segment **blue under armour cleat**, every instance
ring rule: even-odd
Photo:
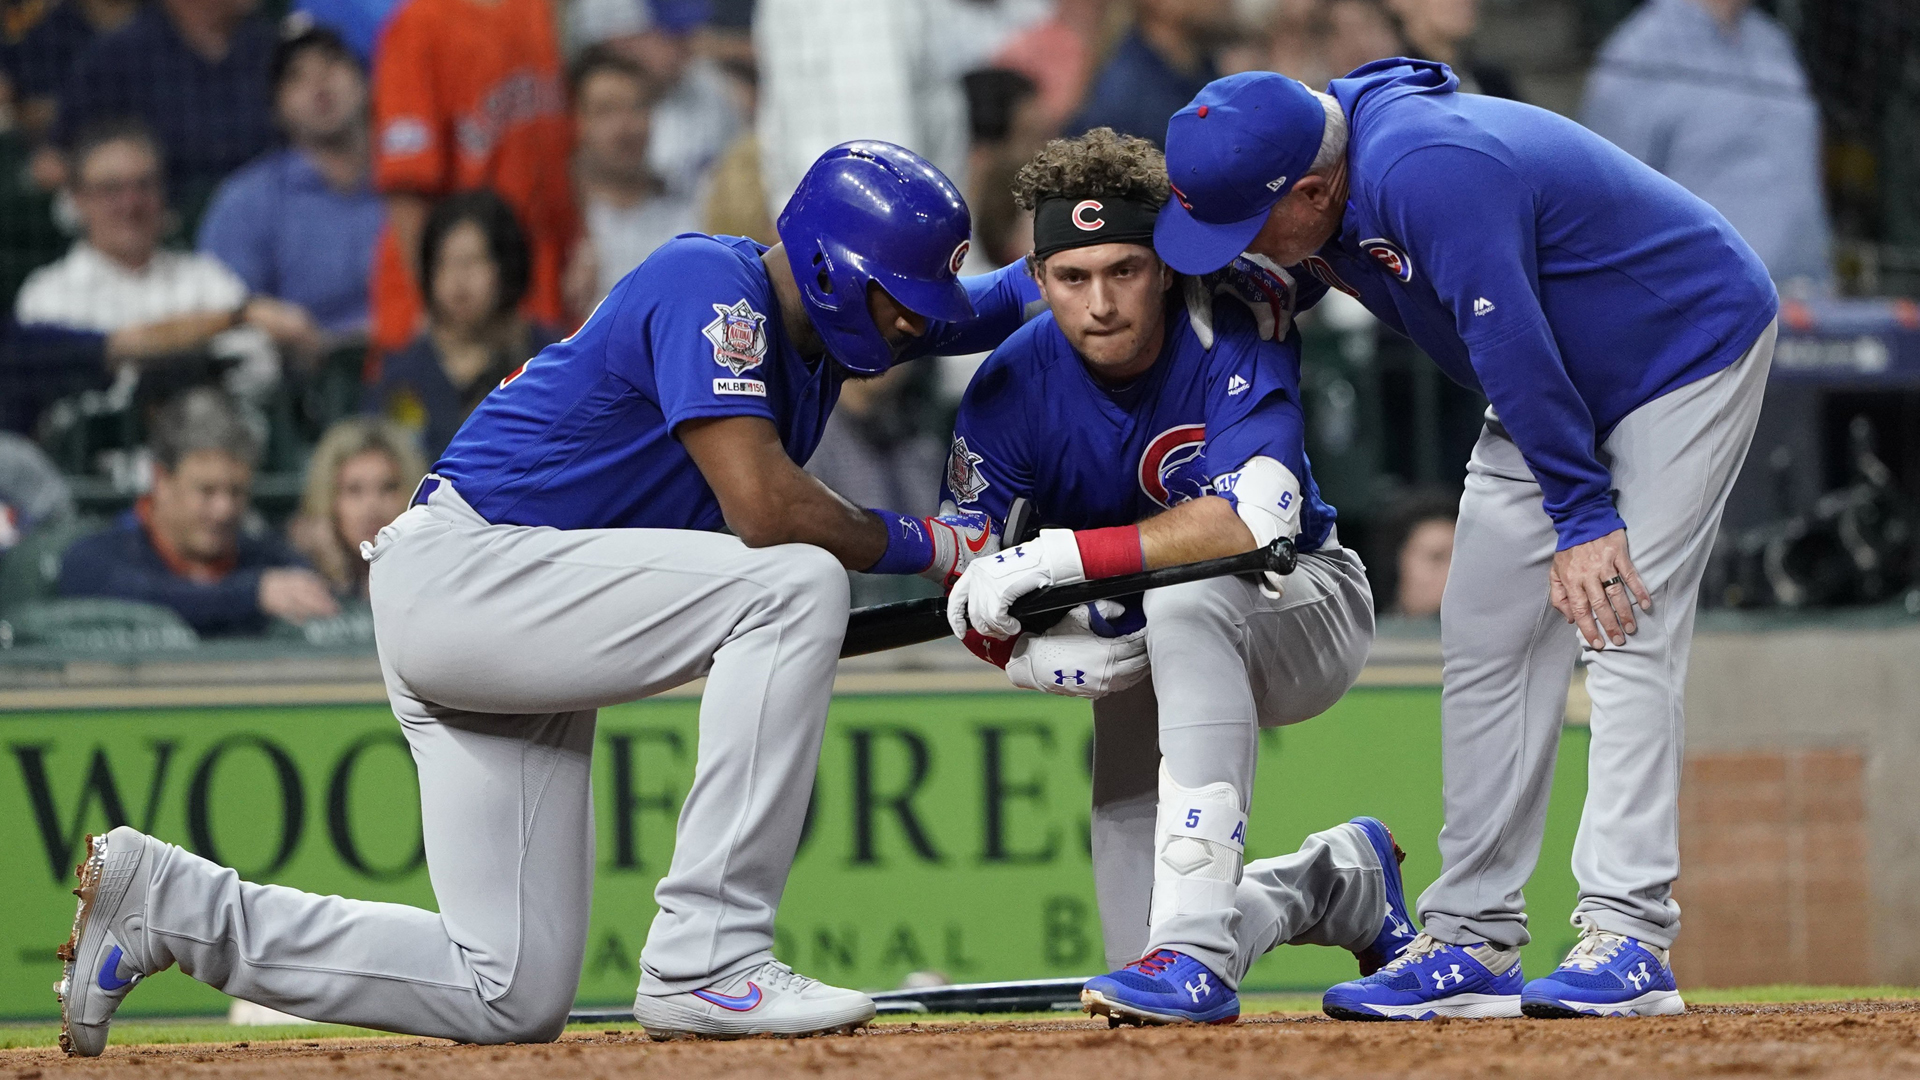
[[[1586,926],[1581,939],[1554,973],[1527,983],[1522,991],[1521,1010],[1528,1016],[1539,1018],[1568,1018],[1580,1016],[1659,1016],[1685,1013],[1685,1006],[1671,970],[1667,951],[1630,937]]]
[[[1374,849],[1382,867],[1387,896],[1387,909],[1380,932],[1373,942],[1363,950],[1355,953],[1363,977],[1371,975],[1400,955],[1415,938],[1416,934],[1406,904],[1401,868],[1405,855],[1394,840],[1389,828],[1376,818],[1362,816],[1354,819],[1349,823],[1363,830]]]
[[[1323,997],[1323,1009],[1332,1018],[1348,1020],[1424,1020],[1442,1017],[1469,1018],[1519,1017],[1523,981],[1517,949],[1502,950],[1485,943],[1464,946],[1442,942],[1422,932],[1395,958],[1371,976],[1333,986]]]
[[[1089,980],[1081,992],[1082,1007],[1091,1015],[1107,1015],[1111,1027],[1125,1023],[1148,1024],[1196,1023],[1223,1024],[1236,1022],[1240,1012],[1237,994],[1200,961],[1174,950],[1159,949],[1115,972]]]

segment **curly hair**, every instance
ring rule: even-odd
[[[1032,211],[1043,198],[1056,197],[1118,196],[1161,207],[1171,196],[1164,155],[1149,140],[1118,134],[1109,127],[1099,127],[1077,137],[1052,140],[1018,171],[1013,184],[1014,201],[1021,209]]]

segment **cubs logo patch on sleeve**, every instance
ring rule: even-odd
[[[1406,252],[1396,244],[1384,238],[1371,238],[1361,241],[1361,248],[1402,282],[1409,282],[1413,275],[1413,266]]]
[[[991,485],[976,466],[984,460],[981,455],[971,452],[963,436],[956,436],[952,445],[946,473],[947,485],[955,500],[962,505],[973,502]]]
[[[763,363],[767,349],[765,326],[766,316],[753,309],[745,298],[731,305],[712,303],[716,318],[704,327],[702,332],[712,345],[715,363],[729,369],[736,378]]]
[[[1206,436],[1204,424],[1186,424],[1169,428],[1153,438],[1142,453],[1138,466],[1138,480],[1142,491],[1158,505],[1168,507],[1213,493],[1212,481],[1206,470]]]

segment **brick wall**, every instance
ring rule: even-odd
[[[1783,983],[1866,985],[1875,981],[1863,755],[1851,749],[1689,753],[1681,801],[1682,876],[1674,892],[1682,907],[1683,933],[1673,961],[1682,986],[1744,986]]]

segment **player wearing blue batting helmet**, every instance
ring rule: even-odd
[[[436,720],[407,728],[429,827],[421,847],[442,914],[279,889],[266,908],[233,871],[125,827],[87,842],[73,932],[61,955],[62,1047],[88,1057],[104,1051],[115,1011],[140,982],[174,964],[214,987],[310,1018],[477,1043],[549,1041],[562,1032],[580,980],[592,906],[591,752],[596,711],[707,674],[697,752],[701,774],[675,819],[675,857],[654,891],[658,909],[641,952],[633,1015],[652,1038],[798,1036],[856,1029],[876,1014],[868,995],[801,975],[774,957],[774,918],[799,845],[849,613],[848,570],[953,581],[971,560],[998,552],[986,513],[958,508],[934,516],[860,507],[804,471],[849,379],[919,357],[990,351],[1022,327],[1040,294],[1023,263],[958,280],[971,222],[958,190],[926,161],[894,145],[859,141],[831,149],[808,174],[779,222],[785,245],[689,232],[668,240],[616,284],[581,327],[498,381],[469,416],[394,524],[366,547],[371,612],[382,642],[406,641],[387,686],[397,715]],[[187,944],[160,944],[143,927],[167,922],[185,911]],[[527,761],[540,769],[541,798],[522,798]]]
[[[807,172],[776,223],[808,314],[830,354],[845,367],[862,375],[884,372],[896,361],[895,351],[876,326],[868,305],[870,286],[877,286],[913,313],[935,321],[956,322],[973,317],[974,308],[957,275],[970,245],[971,217],[959,189],[931,163],[909,150],[878,140],[847,141],[825,152]]]

